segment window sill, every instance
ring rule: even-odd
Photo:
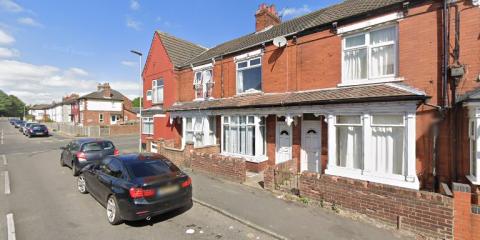
[[[236,96],[250,95],[263,93],[263,91],[259,90],[252,90],[248,91],[239,93],[237,92]]]
[[[479,179],[472,175],[467,175],[466,178],[474,185],[480,185],[480,183]]]
[[[377,183],[389,185],[406,188],[410,189],[419,190],[420,186],[418,178],[416,177],[410,181],[406,180],[406,177],[401,175],[385,174],[370,172],[358,169],[351,169],[339,167],[333,167],[329,166],[329,168],[325,170],[325,173],[331,175],[349,178],[355,179]]]
[[[383,78],[367,80],[362,80],[343,82],[336,85],[339,87],[352,86],[361,85],[374,84],[381,83],[400,82],[404,80],[404,78],[402,77],[395,78],[393,77],[391,78]]]
[[[260,156],[253,156],[237,154],[234,154],[223,152],[222,151],[221,155],[232,157],[237,157],[244,158],[246,161],[256,163],[261,163],[268,160],[268,157],[264,155]]]

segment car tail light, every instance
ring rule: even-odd
[[[119,155],[119,150],[117,149],[114,150],[114,155],[117,156]]]
[[[129,191],[131,198],[135,199],[138,198],[151,197],[155,195],[155,190],[153,189],[134,188],[132,186]]]
[[[83,152],[77,152],[76,156],[77,156],[78,161],[81,162],[87,161],[86,156],[87,155]]]
[[[180,185],[184,188],[185,188],[191,185],[192,181],[190,177],[187,177],[189,178]]]

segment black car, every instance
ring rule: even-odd
[[[101,161],[105,157],[111,155],[118,155],[119,152],[111,141],[99,139],[91,138],[84,138],[71,141],[67,146],[61,147],[62,151],[60,159],[60,166],[67,166],[71,167],[74,176],[78,175],[79,170],[91,162],[97,162]]]
[[[18,122],[18,119],[11,118],[13,119],[9,119],[9,123],[12,125],[14,125],[17,120]]]
[[[29,137],[30,138],[34,136],[49,136],[49,132],[47,127],[45,125],[41,124],[31,124],[27,129],[25,135]]]
[[[17,120],[16,122],[15,120],[14,127],[16,128],[20,128],[22,124],[23,125],[25,122],[22,120]]]
[[[144,153],[146,154],[134,154],[106,157],[98,164],[91,164],[83,168],[77,179],[77,188],[80,193],[89,193],[106,208],[107,218],[108,222],[113,225],[120,224],[124,220],[131,221],[147,219],[180,208],[192,206],[192,183],[191,178],[170,161],[161,155]]]

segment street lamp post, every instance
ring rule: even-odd
[[[142,70],[142,58],[143,54],[141,52],[133,50],[131,50],[131,54],[132,53],[139,56],[139,76],[141,85],[139,103],[139,113],[140,117],[139,130],[139,152],[142,152],[142,143],[141,139],[142,135],[142,107],[143,93],[143,89]]]

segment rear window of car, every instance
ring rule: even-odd
[[[111,142],[105,141],[101,141],[99,142],[95,142],[85,143],[82,148],[84,152],[85,151],[94,151],[109,150],[114,148],[113,144]]]
[[[136,161],[128,164],[128,167],[133,177],[141,178],[146,177],[156,176],[170,173],[179,171],[178,167],[174,165],[174,164],[167,160],[144,160],[140,161]]]
[[[36,124],[37,125],[32,125],[31,128],[35,130],[42,130],[46,128],[44,125],[40,125]]]

